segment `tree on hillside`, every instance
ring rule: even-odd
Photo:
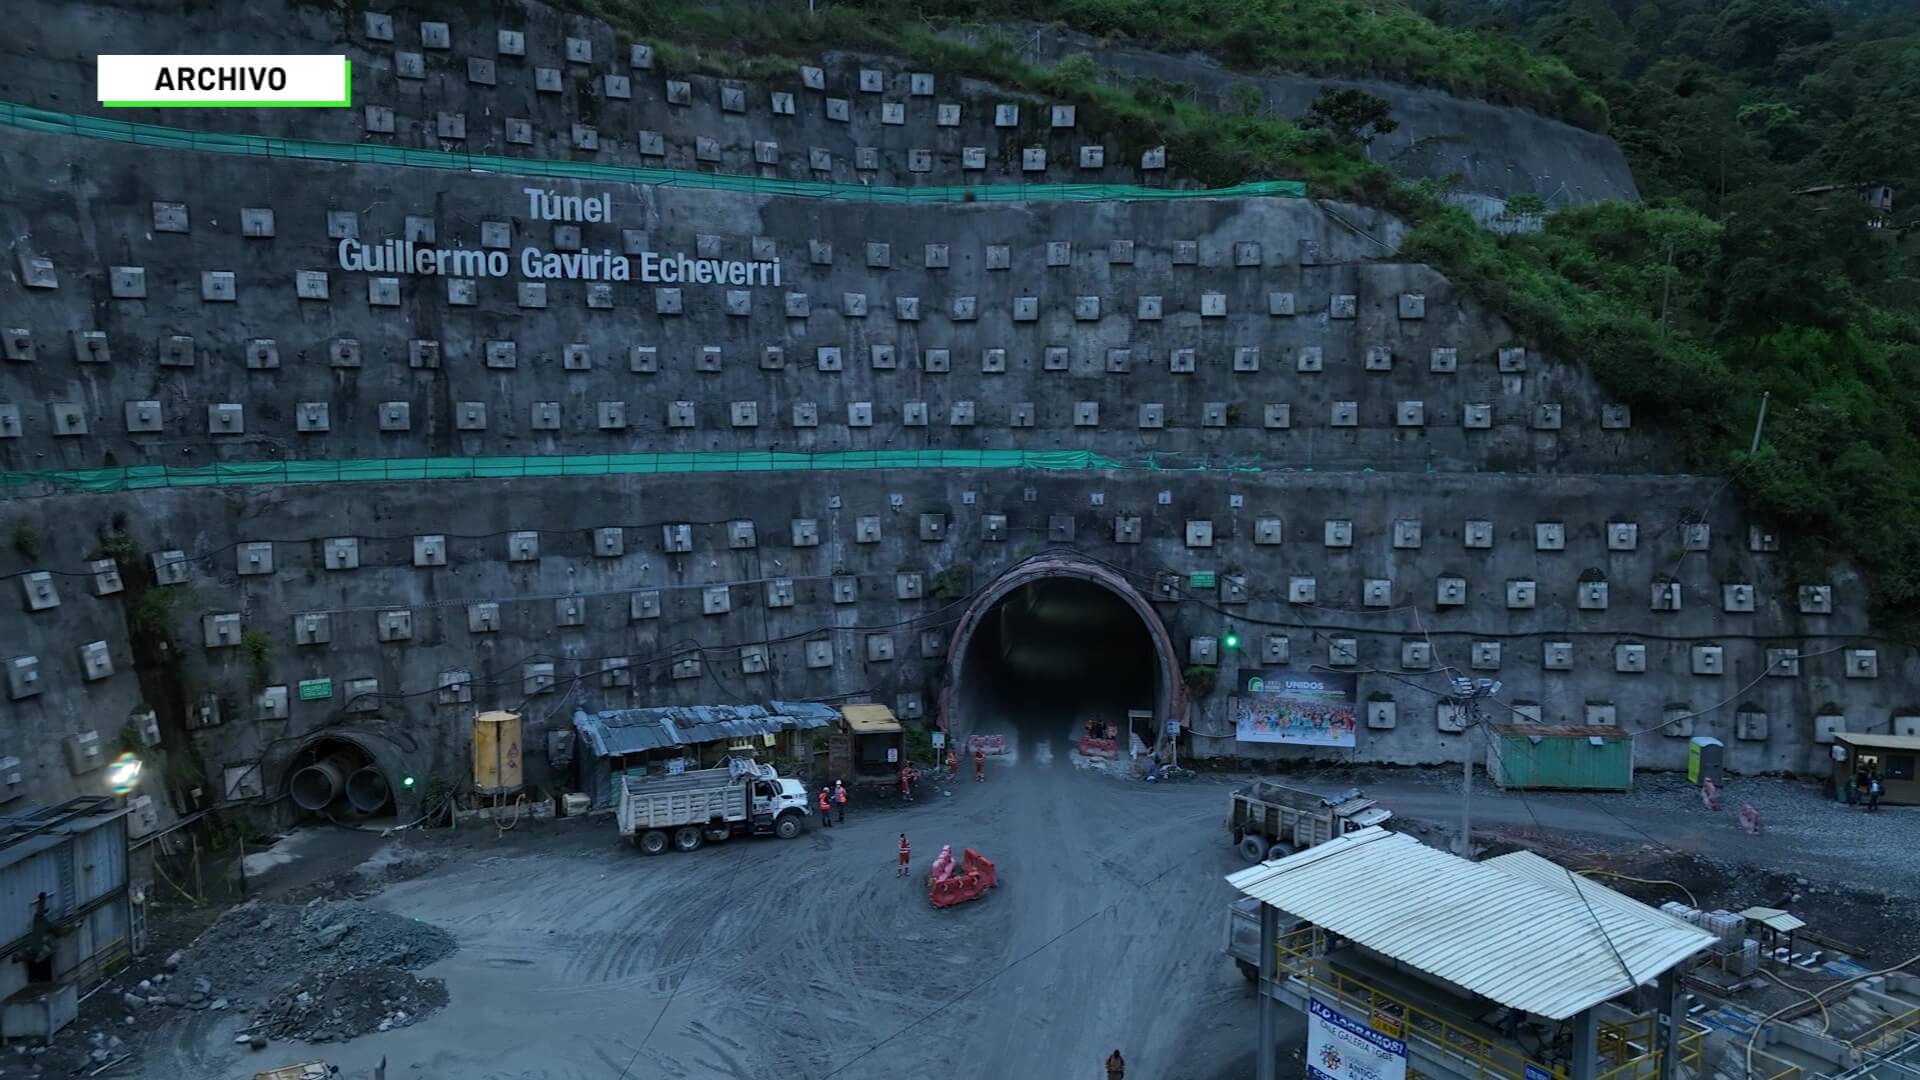
[[[1351,144],[1367,145],[1377,136],[1392,133],[1399,124],[1390,116],[1390,105],[1385,99],[1354,88],[1330,88],[1320,91],[1300,123],[1304,129],[1324,132],[1339,141]]]
[[[1828,39],[1832,36],[1832,25],[1826,15],[1803,0],[1733,0],[1719,14],[1710,43],[1715,55],[1736,68],[1755,69],[1769,67],[1781,53]]]

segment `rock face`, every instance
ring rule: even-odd
[[[1373,142],[1373,156],[1400,175],[1416,179],[1455,179],[1463,192],[1501,197],[1524,192],[1540,194],[1556,207],[1609,200],[1637,200],[1640,196],[1623,152],[1612,138],[1525,110],[1459,97],[1444,91],[1373,80],[1287,75],[1252,76],[1230,71],[1203,57],[1177,57],[1138,49],[1103,47],[1084,35],[1040,27],[1021,27],[1016,36],[1032,60],[1048,61],[1086,52],[1096,63],[1122,76],[1150,77],[1191,86],[1202,101],[1212,100],[1224,111],[1234,86],[1251,85],[1260,91],[1269,111],[1289,117],[1302,117],[1323,88],[1358,87],[1389,102],[1399,128]]]

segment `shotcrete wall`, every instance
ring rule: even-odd
[[[1863,584],[1844,570],[1803,590],[1718,479],[1676,475],[1675,455],[1571,364],[1531,351],[1428,267],[1391,262],[1400,224],[1361,208],[1287,199],[893,205],[205,154],[9,129],[0,133],[0,223],[15,241],[0,288],[0,467],[7,482],[0,564],[22,601],[0,619],[8,681],[0,712],[0,755],[22,759],[20,794],[51,799],[101,783],[65,742],[90,731],[109,744],[136,710],[158,709],[170,751],[192,744],[215,786],[253,769],[269,791],[315,734],[352,737],[392,776],[462,775],[468,717],[487,706],[525,708],[534,780],[546,732],[580,707],[867,696],[929,719],[946,671],[947,632],[974,591],[1041,553],[1106,563],[1153,600],[1185,664],[1219,668],[1219,687],[1186,708],[1198,752],[1435,763],[1457,756],[1441,666],[1500,677],[1504,700],[1543,719],[1651,728],[1692,709],[1703,714],[1640,740],[1641,764],[1678,766],[1688,733],[1721,735],[1733,769],[1820,768],[1829,733],[1912,726],[1913,658],[1869,636]],[[1357,670],[1366,720],[1350,752],[1236,743],[1227,700],[1253,671]],[[779,285],[536,278],[526,272],[531,249],[778,264]],[[422,248],[499,253],[509,269],[499,277],[364,272],[340,266],[341,243],[411,240]],[[607,203],[594,220],[553,222],[533,213],[525,188]],[[192,470],[216,463],[255,468],[213,487]],[[940,460],[948,450],[1067,454]],[[839,451],[929,451],[848,462]],[[316,483],[274,483],[304,464]]]

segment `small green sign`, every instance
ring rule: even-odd
[[[332,681],[329,677],[299,681],[297,689],[297,696],[300,701],[321,700],[331,698],[332,694]]]
[[[1189,573],[1189,587],[1193,589],[1212,589],[1216,587],[1216,576],[1214,572],[1206,572],[1197,571]]]

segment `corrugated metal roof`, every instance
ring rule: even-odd
[[[1392,958],[1503,1005],[1551,1019],[1564,1019],[1651,980],[1713,942],[1708,933],[1590,881],[1551,883],[1541,863],[1564,880],[1566,869],[1532,855],[1473,863],[1374,826],[1227,877],[1238,890]]]
[[[770,706],[774,713],[795,720],[797,726],[803,730],[832,725],[838,721],[840,714],[832,706],[817,702],[790,702],[775,700],[770,702]]]
[[[1781,909],[1755,906],[1747,909],[1739,913],[1742,918],[1761,924],[1777,932],[1790,933],[1805,927],[1806,923],[1797,917]]]
[[[1920,752],[1920,736],[1872,735],[1848,733],[1835,733],[1835,739],[1853,746],[1869,748]]]
[[[605,710],[593,714],[577,710],[573,723],[594,756],[615,757],[661,749],[769,735],[784,730],[810,730],[828,726],[838,715],[824,705],[825,716],[804,706],[798,715],[783,710],[775,714],[761,705],[679,706]]]
[[[879,704],[852,704],[840,706],[840,712],[851,729],[858,734],[878,734],[898,732],[902,729],[895,716],[887,706]]]

